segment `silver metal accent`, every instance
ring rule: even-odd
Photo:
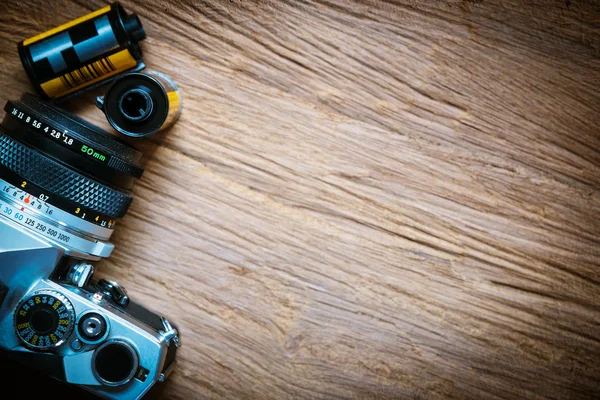
[[[160,318],[164,328],[164,331],[159,331],[160,334],[164,339],[167,345],[173,342],[178,349],[181,345],[177,330],[171,326],[170,322],[166,318],[162,317]]]
[[[66,382],[80,386],[104,398],[116,400],[125,399],[140,400],[159,379],[166,379],[172,368],[164,368],[170,348],[169,343],[179,343],[178,337],[173,337],[172,327],[167,322],[164,336],[151,327],[147,320],[139,320],[126,313],[119,312],[102,291],[92,294],[80,289],[78,284],[71,285],[49,279],[67,255],[77,260],[96,261],[102,256],[108,256],[110,251],[95,251],[102,248],[112,250],[112,244],[100,242],[79,232],[74,231],[59,220],[54,220],[62,211],[54,207],[52,214],[47,213],[44,202],[35,202],[35,210],[30,210],[19,195],[14,197],[12,191],[9,198],[2,197],[2,184],[0,187],[0,280],[11,289],[0,308],[0,349],[42,354],[39,350],[26,347],[20,340],[14,329],[14,312],[20,302],[34,293],[51,292],[61,293],[72,305],[75,316],[84,316],[90,312],[95,312],[105,317],[109,328],[105,337],[93,343],[87,343],[78,336],[77,322],[70,324],[72,331],[66,335],[63,344],[50,350],[61,357],[64,370],[52,370],[49,375],[63,377]],[[135,349],[137,356],[137,374],[140,364],[150,371],[145,382],[132,378],[129,382],[118,387],[107,386],[97,378],[92,370],[92,359],[95,353],[94,348],[112,340],[126,341]],[[47,234],[48,229],[67,235],[70,239],[67,243]],[[84,282],[84,271],[73,271],[73,282]],[[30,225],[29,219],[46,226],[46,234]],[[42,210],[37,210],[39,203],[43,205]],[[4,210],[10,209],[9,216]],[[125,373],[117,378],[124,377]]]
[[[65,249],[67,254],[74,252],[78,254],[84,254],[99,257],[109,257],[114,247],[113,243],[99,241],[85,236],[78,232],[74,232],[65,227],[54,220],[46,217],[35,216],[30,210],[15,203],[13,199],[7,198],[0,193],[0,203],[2,206],[0,209],[0,217],[21,226],[51,242]],[[38,229],[38,225],[43,227],[43,229]]]
[[[5,181],[0,178],[0,187],[6,188],[0,192],[2,200],[11,202],[26,209],[32,214],[48,223],[53,223],[63,228],[80,236],[87,236],[94,239],[103,240],[108,240],[115,230],[100,226],[64,211],[57,207],[42,201],[38,198],[30,194],[26,191],[16,187]],[[14,193],[27,195],[30,200],[29,203],[16,201],[12,195]],[[44,212],[31,205],[33,203],[42,204]],[[52,212],[50,217],[47,212]]]
[[[78,287],[82,287],[86,286],[94,272],[94,268],[91,264],[85,263],[79,263],[72,266],[67,274],[67,280]]]
[[[120,340],[110,340],[105,342],[98,347],[94,353],[92,357],[92,371],[96,379],[104,385],[109,386],[119,386],[123,385],[131,380],[134,376],[139,367],[139,358],[137,353],[135,349],[128,343],[124,341]],[[96,367],[96,359],[98,355],[102,350],[108,346],[116,345],[115,344],[121,345],[129,351],[132,357],[133,361],[133,367],[131,371],[127,377],[121,381],[115,382],[108,381],[101,377],[98,373]]]
[[[96,337],[101,333],[104,328],[105,324],[102,320],[95,316],[92,316],[86,319],[85,319],[81,326],[87,335],[91,337]]]
[[[0,347],[11,349],[21,344],[16,335],[14,329],[13,314],[19,302],[29,293],[33,291],[39,280],[50,275],[64,254],[64,250],[55,246],[32,232],[3,218],[0,218],[0,280],[11,290],[0,308]]]
[[[164,73],[152,70],[144,72],[160,82],[164,90],[168,93],[173,91],[177,92],[179,99],[179,106],[177,111],[172,111],[170,109],[166,119],[163,123],[161,130],[167,128],[175,123],[179,118],[181,114],[183,105],[183,99],[181,95],[181,92],[178,87],[174,80]],[[172,104],[169,104],[169,108],[171,108]]]
[[[91,368],[94,349],[99,344],[85,345],[82,350],[76,351],[66,343],[52,351],[63,358],[64,380],[69,383],[82,386],[86,389],[106,399],[119,400],[140,400],[158,380],[160,374],[164,369],[169,347],[162,336],[145,322],[137,319],[128,314],[116,311],[110,303],[101,301],[99,305],[92,301],[92,295],[76,287],[49,280],[48,278],[64,256],[64,250],[29,231],[0,217],[0,280],[10,287],[10,292],[0,308],[0,348],[7,350],[23,348],[14,331],[13,313],[19,301],[29,294],[43,290],[50,290],[62,293],[72,304],[77,316],[83,316],[89,312],[96,312],[106,317],[110,329],[106,340],[116,339],[128,341],[137,351],[139,363],[150,371],[145,382],[140,381],[134,378],[128,383],[115,388],[103,385],[94,375]],[[76,338],[72,333],[67,343]],[[35,350],[25,350],[31,353]]]
[[[176,362],[176,360],[174,360],[165,371],[160,374],[158,380],[159,382],[163,382],[168,378],[175,368]]]
[[[108,318],[94,309],[90,310],[80,314],[76,322],[77,329],[76,330],[77,337],[84,343],[89,344],[97,344],[105,340],[109,336],[111,327]],[[85,332],[85,335],[81,332],[82,328]]]

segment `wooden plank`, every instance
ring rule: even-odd
[[[100,265],[100,275],[118,279],[136,299],[178,322],[183,342],[178,369],[156,394],[169,398],[363,398],[596,398],[600,397],[599,224],[600,200],[598,11],[593,2],[415,2],[343,1],[211,2],[124,2],[126,9],[140,14],[149,36],[143,46],[148,67],[165,72],[178,82],[185,98],[182,119],[155,148],[144,176],[135,188],[135,203],[114,236],[115,254]],[[13,46],[19,40],[103,6],[104,2],[9,2],[0,18],[2,100],[13,99],[30,88]],[[91,103],[95,92],[69,104],[70,109],[107,128],[107,124]]]

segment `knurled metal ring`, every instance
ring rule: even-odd
[[[132,200],[131,194],[102,184],[50,159],[41,153],[5,135],[3,129],[0,129],[0,164],[11,170],[27,180],[43,188],[51,194],[59,196],[77,203],[101,213],[117,218],[121,218],[125,215]]]

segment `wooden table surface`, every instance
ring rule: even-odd
[[[580,399],[600,398],[600,127],[600,8],[597,2],[561,1],[410,1],[402,2],[330,0],[302,1],[183,1],[170,3],[153,0],[123,5],[140,16],[149,35],[143,46],[148,67],[165,72],[177,81],[185,99],[181,121],[157,145],[137,143],[153,152],[145,173],[134,189],[135,201],[113,237],[117,250],[98,266],[99,274],[119,280],[134,298],[178,323],[183,342],[176,371],[154,396],[172,399],[520,399],[527,398]],[[16,42],[105,5],[103,1],[34,1],[3,2],[0,17],[1,103],[32,90],[16,54]],[[107,123],[91,102],[98,91],[66,104],[69,109],[107,128]]]

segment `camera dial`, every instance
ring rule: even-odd
[[[31,295],[20,302],[16,309],[15,314],[14,323],[17,335],[22,342],[28,347],[38,350],[46,350],[58,347],[67,339],[73,330],[75,318],[75,313],[71,302],[64,296],[56,291],[46,290],[42,290]]]

